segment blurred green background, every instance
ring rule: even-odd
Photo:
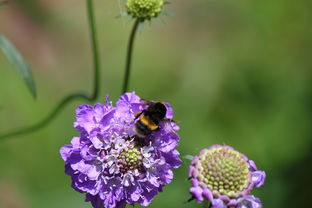
[[[142,28],[136,39],[130,89],[136,91],[143,98],[170,102],[175,110],[175,120],[181,121],[179,150],[182,156],[197,154],[200,149],[216,143],[231,145],[255,161],[260,169],[266,170],[267,176],[266,185],[253,193],[262,199],[265,208],[298,207],[307,207],[311,197],[312,153],[312,56],[311,0],[271,0],[257,1],[239,0],[178,0],[165,8],[175,13],[175,17],[162,16],[166,23],[162,24],[156,20]],[[92,85],[92,59],[84,0],[51,1],[45,0],[16,0],[0,10],[0,33],[5,34],[21,52],[31,67],[38,90],[38,99],[34,100],[23,83],[5,57],[0,53],[0,134],[37,122],[46,116],[57,102],[69,93],[82,90],[90,92]],[[84,101],[76,101],[67,106],[56,119],[45,128],[35,133],[0,141],[0,208],[88,208],[91,204],[83,202],[84,196],[70,188],[70,177],[64,174],[64,164],[59,155],[59,148],[79,133],[71,126],[74,120],[74,109]],[[102,87],[99,102],[103,102],[107,93],[115,103],[121,91],[124,70],[126,46],[132,23],[127,18],[115,19],[120,12],[119,2],[115,0],[107,1],[95,0],[98,35],[100,44],[102,68],[101,81]],[[149,207],[202,207],[194,202],[184,203],[189,197],[187,175],[188,160],[184,159],[183,165],[175,173],[175,178],[154,200]]]

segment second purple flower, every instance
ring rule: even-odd
[[[209,201],[211,208],[225,208],[229,207],[244,208],[262,208],[262,204],[260,200],[252,195],[249,195],[252,190],[263,185],[265,180],[266,175],[264,171],[258,170],[254,162],[241,153],[233,149],[232,147],[224,145],[213,145],[202,150],[199,155],[194,157],[190,166],[189,167],[189,178],[192,182],[192,186],[189,191],[193,198],[198,202]]]
[[[166,111],[164,121],[159,122],[159,128],[153,131],[144,137],[138,137],[135,126],[137,121],[136,117],[138,113],[148,109],[148,105],[144,104],[140,98],[134,93],[124,93],[117,102],[115,107],[107,99],[105,104],[96,104],[95,106],[85,105],[79,106],[76,111],[76,121],[73,126],[80,132],[80,136],[73,138],[70,145],[63,146],[60,150],[61,155],[65,163],[65,172],[72,177],[72,187],[79,192],[86,193],[86,201],[90,201],[95,208],[99,208],[103,206],[106,208],[125,207],[126,204],[133,204],[137,203],[146,207],[150,203],[156,194],[161,191],[164,185],[170,183],[173,177],[172,169],[180,167],[181,162],[178,151],[175,149],[180,138],[176,132],[179,128],[171,119],[173,118],[173,111],[168,103],[161,103],[166,107]],[[142,120],[143,123],[148,121]]]

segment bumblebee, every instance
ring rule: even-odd
[[[162,121],[166,120],[166,118],[167,108],[165,104],[161,102],[155,102],[144,100],[142,101],[148,106],[147,109],[146,109],[135,114],[135,120],[138,119],[135,124],[134,127],[134,131],[136,132],[136,136],[140,138],[144,138],[148,136],[154,131],[158,130],[160,128],[159,125]]]

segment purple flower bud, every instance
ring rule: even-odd
[[[256,171],[252,172],[252,180],[254,184],[254,186],[258,188],[259,187],[261,187],[264,183],[266,176],[265,172],[263,171]]]
[[[211,208],[227,208],[227,207],[222,200],[218,199],[213,199],[211,202]]]
[[[74,137],[70,145],[63,146],[60,150],[61,155],[66,164],[65,169],[66,174],[70,175],[72,179],[72,187],[79,192],[86,193],[86,201],[90,201],[95,208],[105,207],[106,208],[123,208],[128,204],[132,205],[136,203],[145,206],[149,205],[156,194],[162,190],[163,186],[171,182],[173,176],[172,169],[180,167],[181,161],[179,157],[179,153],[175,148],[180,138],[175,131],[179,128],[171,121],[173,111],[167,103],[167,110],[166,121],[160,122],[160,128],[144,138],[135,138],[134,124],[136,124],[135,113],[139,112],[146,109],[146,105],[142,104],[140,98],[134,93],[126,93],[120,97],[115,108],[107,99],[106,104],[84,105],[79,106],[76,110],[76,121],[73,126],[80,132],[80,137]]]
[[[252,195],[248,195],[246,196],[241,198],[237,200],[237,208],[262,208],[262,204],[260,200],[260,199],[257,198]]]
[[[199,156],[194,157],[189,168],[189,175],[192,182],[192,186],[190,190],[191,195],[199,202],[206,200],[210,201],[212,208],[226,208],[227,206],[231,206],[243,208],[249,208],[248,206],[244,207],[245,204],[252,204],[251,208],[261,207],[261,203],[259,199],[248,195],[254,187],[259,187],[264,184],[265,176],[265,172],[258,170],[254,162],[241,153],[240,153],[229,146],[213,145],[205,149],[201,150]]]

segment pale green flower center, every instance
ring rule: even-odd
[[[241,196],[241,192],[248,187],[250,181],[250,177],[248,165],[246,161],[240,153],[234,150],[223,147],[217,147],[219,148],[207,149],[205,153],[201,155],[200,160],[197,162],[196,167],[199,171],[197,178],[203,184],[212,191],[213,195],[217,196],[222,195],[226,195],[232,198],[235,198]]]
[[[120,153],[119,157],[118,158],[120,166],[121,164],[121,169],[120,171],[124,173],[128,171],[129,170],[133,170],[142,168],[143,164],[143,156],[139,149],[140,148],[134,147],[133,148],[129,148]]]

